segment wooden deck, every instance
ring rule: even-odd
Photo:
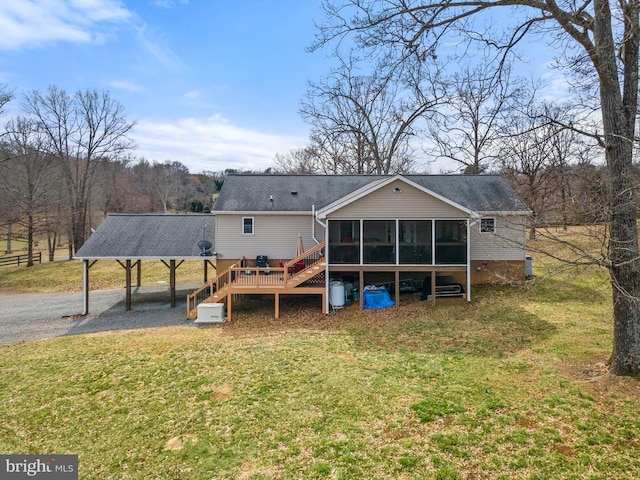
[[[225,303],[227,320],[231,321],[233,297],[237,295],[266,294],[275,295],[275,317],[279,318],[279,295],[312,294],[321,295],[324,305],[326,292],[325,281],[325,263],[322,253],[324,242],[307,251],[280,267],[259,268],[234,265],[220,274],[214,279],[187,297],[187,319],[195,319],[197,315],[197,306],[201,303]]]

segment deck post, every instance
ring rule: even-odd
[[[396,270],[395,273],[395,301],[396,307],[399,306],[400,294],[400,274],[398,270]]]
[[[359,289],[360,309],[364,311],[364,272],[360,269],[359,276]]]
[[[233,296],[230,292],[227,296],[227,321],[231,322],[232,318],[232,296]]]
[[[431,273],[431,287],[432,303],[435,307],[436,301],[436,277],[437,273],[434,269]]]
[[[274,294],[275,298],[275,307],[274,305],[275,311],[275,319],[279,319],[280,307],[279,303],[280,299],[280,294],[278,293],[276,293]]]

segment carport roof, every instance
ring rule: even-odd
[[[213,257],[202,257],[198,243],[204,238],[214,244],[215,226],[213,215],[196,215],[146,214],[142,215],[124,214],[112,214],[107,217],[78,251],[74,258],[83,260],[96,259],[205,259]]]

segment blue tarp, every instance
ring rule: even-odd
[[[365,286],[363,290],[363,309],[379,309],[394,306],[395,302],[390,297],[389,293],[385,287]]]

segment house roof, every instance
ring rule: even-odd
[[[197,243],[204,239],[214,244],[214,222],[210,215],[150,215],[114,214],[108,216],[73,257],[79,259],[172,259],[205,258],[200,256],[201,250]],[[208,226],[204,230],[203,225]]]
[[[217,213],[230,212],[310,212],[314,208],[318,210],[370,184],[380,182],[393,176],[375,175],[240,175],[227,176],[213,211]],[[480,212],[521,212],[526,214],[529,210],[503,178],[497,175],[404,175],[397,178],[404,178],[471,211]]]

